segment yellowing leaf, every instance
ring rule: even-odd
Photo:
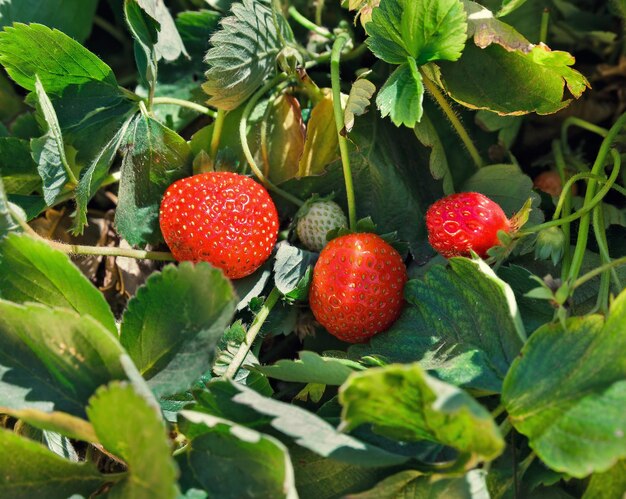
[[[299,162],[303,152],[305,139],[301,111],[299,102],[291,95],[283,94],[275,100],[269,112],[267,127],[266,149],[261,148],[263,162],[268,168],[268,173],[271,180],[276,183],[283,182],[298,175]]]
[[[332,96],[329,91],[325,91],[323,99],[319,101],[313,109],[307,127],[306,139],[302,156],[300,160],[298,176],[307,176],[321,174],[327,165],[339,157],[338,150],[338,143],[336,126],[333,111],[333,103]]]

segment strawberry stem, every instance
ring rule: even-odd
[[[269,315],[270,312],[277,302],[280,297],[280,293],[276,287],[274,287],[265,301],[262,307],[256,315],[252,324],[248,330],[245,339],[240,345],[224,374],[223,377],[231,379],[235,376],[253,344],[263,324]]]
[[[604,138],[608,135],[608,131],[606,128],[600,127],[589,122],[573,116],[565,119],[561,128],[561,142],[567,147],[568,142],[567,138],[569,129],[572,126],[576,126],[583,129],[596,134]]]
[[[621,163],[621,159],[617,151],[612,150],[611,153],[615,162],[610,177],[605,183],[603,187],[589,202],[585,202],[581,208],[577,212],[562,218],[556,219],[533,226],[518,232],[518,236],[525,236],[552,227],[564,225],[580,218],[589,217],[589,214],[595,206],[599,204],[611,188],[616,180],[620,170]],[[594,173],[588,174],[580,174],[571,178],[576,179],[585,177],[589,177],[589,183],[587,188],[589,191],[589,185],[593,182],[595,186],[598,175]],[[587,221],[587,232],[590,224]],[[579,228],[579,241],[581,234]],[[587,240],[585,235],[585,248]]]
[[[452,108],[444,95],[439,89],[436,84],[427,77],[424,71],[420,71],[426,89],[436,101],[450,122],[456,132],[461,139],[467,150],[477,169],[480,169],[483,165],[483,161],[474,143],[458,117]]]
[[[210,149],[210,153],[211,159],[215,162],[220,142],[221,137],[226,115],[226,111],[222,109],[218,109],[217,114],[215,118],[213,131],[211,140]]]
[[[239,132],[243,153],[253,173],[265,187],[298,206],[302,206],[304,202],[290,193],[278,187],[269,181],[257,165],[250,148],[247,137],[247,127],[248,119],[258,100],[269,90],[279,84],[288,80],[289,76],[284,73],[280,73],[269,81],[254,94],[249,100],[244,109],[239,126]]]
[[[552,143],[552,149],[556,164],[563,187],[553,219],[558,217],[557,212],[562,205],[563,209],[563,217],[566,218],[571,214],[572,192],[571,190],[575,180],[570,179],[566,181],[567,174],[565,161],[561,142],[554,140]],[[561,272],[561,278],[566,279],[571,263],[571,247],[570,243],[571,235],[571,231],[570,222],[566,222],[561,226],[564,236],[565,244],[563,250],[563,254]]]
[[[328,39],[332,39],[333,37],[332,33],[328,29],[318,25],[313,22],[304,16],[292,5],[288,8],[288,12],[291,18],[296,22],[306,29]]]
[[[619,170],[621,159],[618,153],[613,149],[611,149],[613,142],[626,124],[626,114],[624,112],[611,128],[602,143],[595,161],[591,169],[592,174],[597,175],[601,173],[604,168],[607,155],[612,154],[614,161],[613,171],[611,177],[616,177],[615,170]],[[582,216],[580,220],[577,241],[572,260],[572,265],[568,276],[571,281],[577,278],[581,269],[587,244],[590,222],[591,222],[589,210]],[[591,178],[587,185],[583,207],[583,209],[592,204],[595,206],[594,202],[597,198],[595,191],[597,181]],[[602,197],[608,192],[607,185],[600,191],[603,192]]]
[[[606,264],[611,262],[606,235],[606,229],[604,221],[603,208],[600,203],[593,209],[592,216],[592,225],[596,241],[599,249],[600,259],[602,264]],[[597,299],[597,308],[603,312],[608,311],[610,288],[610,283],[611,275],[613,275],[618,286],[618,294],[622,288],[614,267],[602,273]]]
[[[214,118],[216,118],[217,114],[214,110],[200,104],[186,100],[169,97],[154,97],[153,101],[153,105],[176,105],[180,107],[188,108],[201,114],[204,114]]]
[[[594,269],[580,277],[575,281],[571,287],[571,292],[578,288],[587,282],[606,271],[613,269],[619,266],[626,265],[626,256],[613,260],[609,263],[607,263]]]
[[[74,255],[85,255],[108,256],[124,257],[138,259],[144,259],[162,261],[176,261],[170,252],[166,252],[148,251],[125,248],[102,246],[92,246],[68,244],[54,241],[45,238],[41,236],[35,231],[16,213],[9,207],[8,210],[13,219],[17,222],[25,233],[34,238],[44,242],[50,246],[64,253]]]
[[[347,33],[341,33],[333,43],[331,55],[331,81],[333,100],[333,107],[344,177],[348,207],[349,226],[352,231],[356,230],[356,206],[352,175],[348,147],[346,137],[343,109],[341,103],[340,77],[339,73],[340,67],[341,51],[350,38]]]
[[[549,23],[550,13],[550,8],[544,8],[541,19],[539,39],[539,42],[543,43],[547,42]]]

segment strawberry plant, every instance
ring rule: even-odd
[[[624,60],[626,9],[623,1],[509,0],[46,0],[1,0],[0,9],[0,497],[263,498],[621,498],[626,491],[626,213]]]

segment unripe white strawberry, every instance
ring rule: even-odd
[[[338,204],[329,200],[323,200],[314,202],[308,206],[308,211],[301,215],[297,223],[296,230],[298,236],[301,242],[309,249],[313,251],[321,251],[327,243],[326,236],[329,231],[347,226],[348,222],[344,212]]]

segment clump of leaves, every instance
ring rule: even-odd
[[[0,353],[0,497],[59,497],[105,495],[122,498],[307,497],[620,497],[626,486],[624,329],[626,325],[624,176],[620,173],[626,116],[604,112],[603,103],[622,110],[620,87],[624,9],[617,4],[576,6],[554,1],[548,14],[538,2],[490,2],[498,13],[470,0],[303,2],[195,0],[165,3],[155,0],[126,0],[118,7],[94,0],[49,0],[34,10],[21,0],[4,0],[0,9]],[[365,343],[350,345],[333,337],[314,320],[307,297],[318,254],[303,248],[294,230],[301,206],[329,196],[348,214],[349,226],[324,237],[363,231],[379,234],[398,249],[409,276],[399,319]],[[164,191],[177,180],[206,171],[229,171],[251,176],[269,189],[282,225],[276,250],[254,274],[233,281],[206,262],[174,262],[158,228],[159,208]],[[424,215],[435,200],[458,191],[480,192],[497,203],[516,227],[483,256],[437,258],[427,240]],[[568,187],[553,199],[534,192],[531,176],[537,166],[554,170]],[[329,287],[318,292],[339,306],[345,297]],[[129,270],[127,260],[152,262]],[[600,90],[590,89],[582,68]]]

